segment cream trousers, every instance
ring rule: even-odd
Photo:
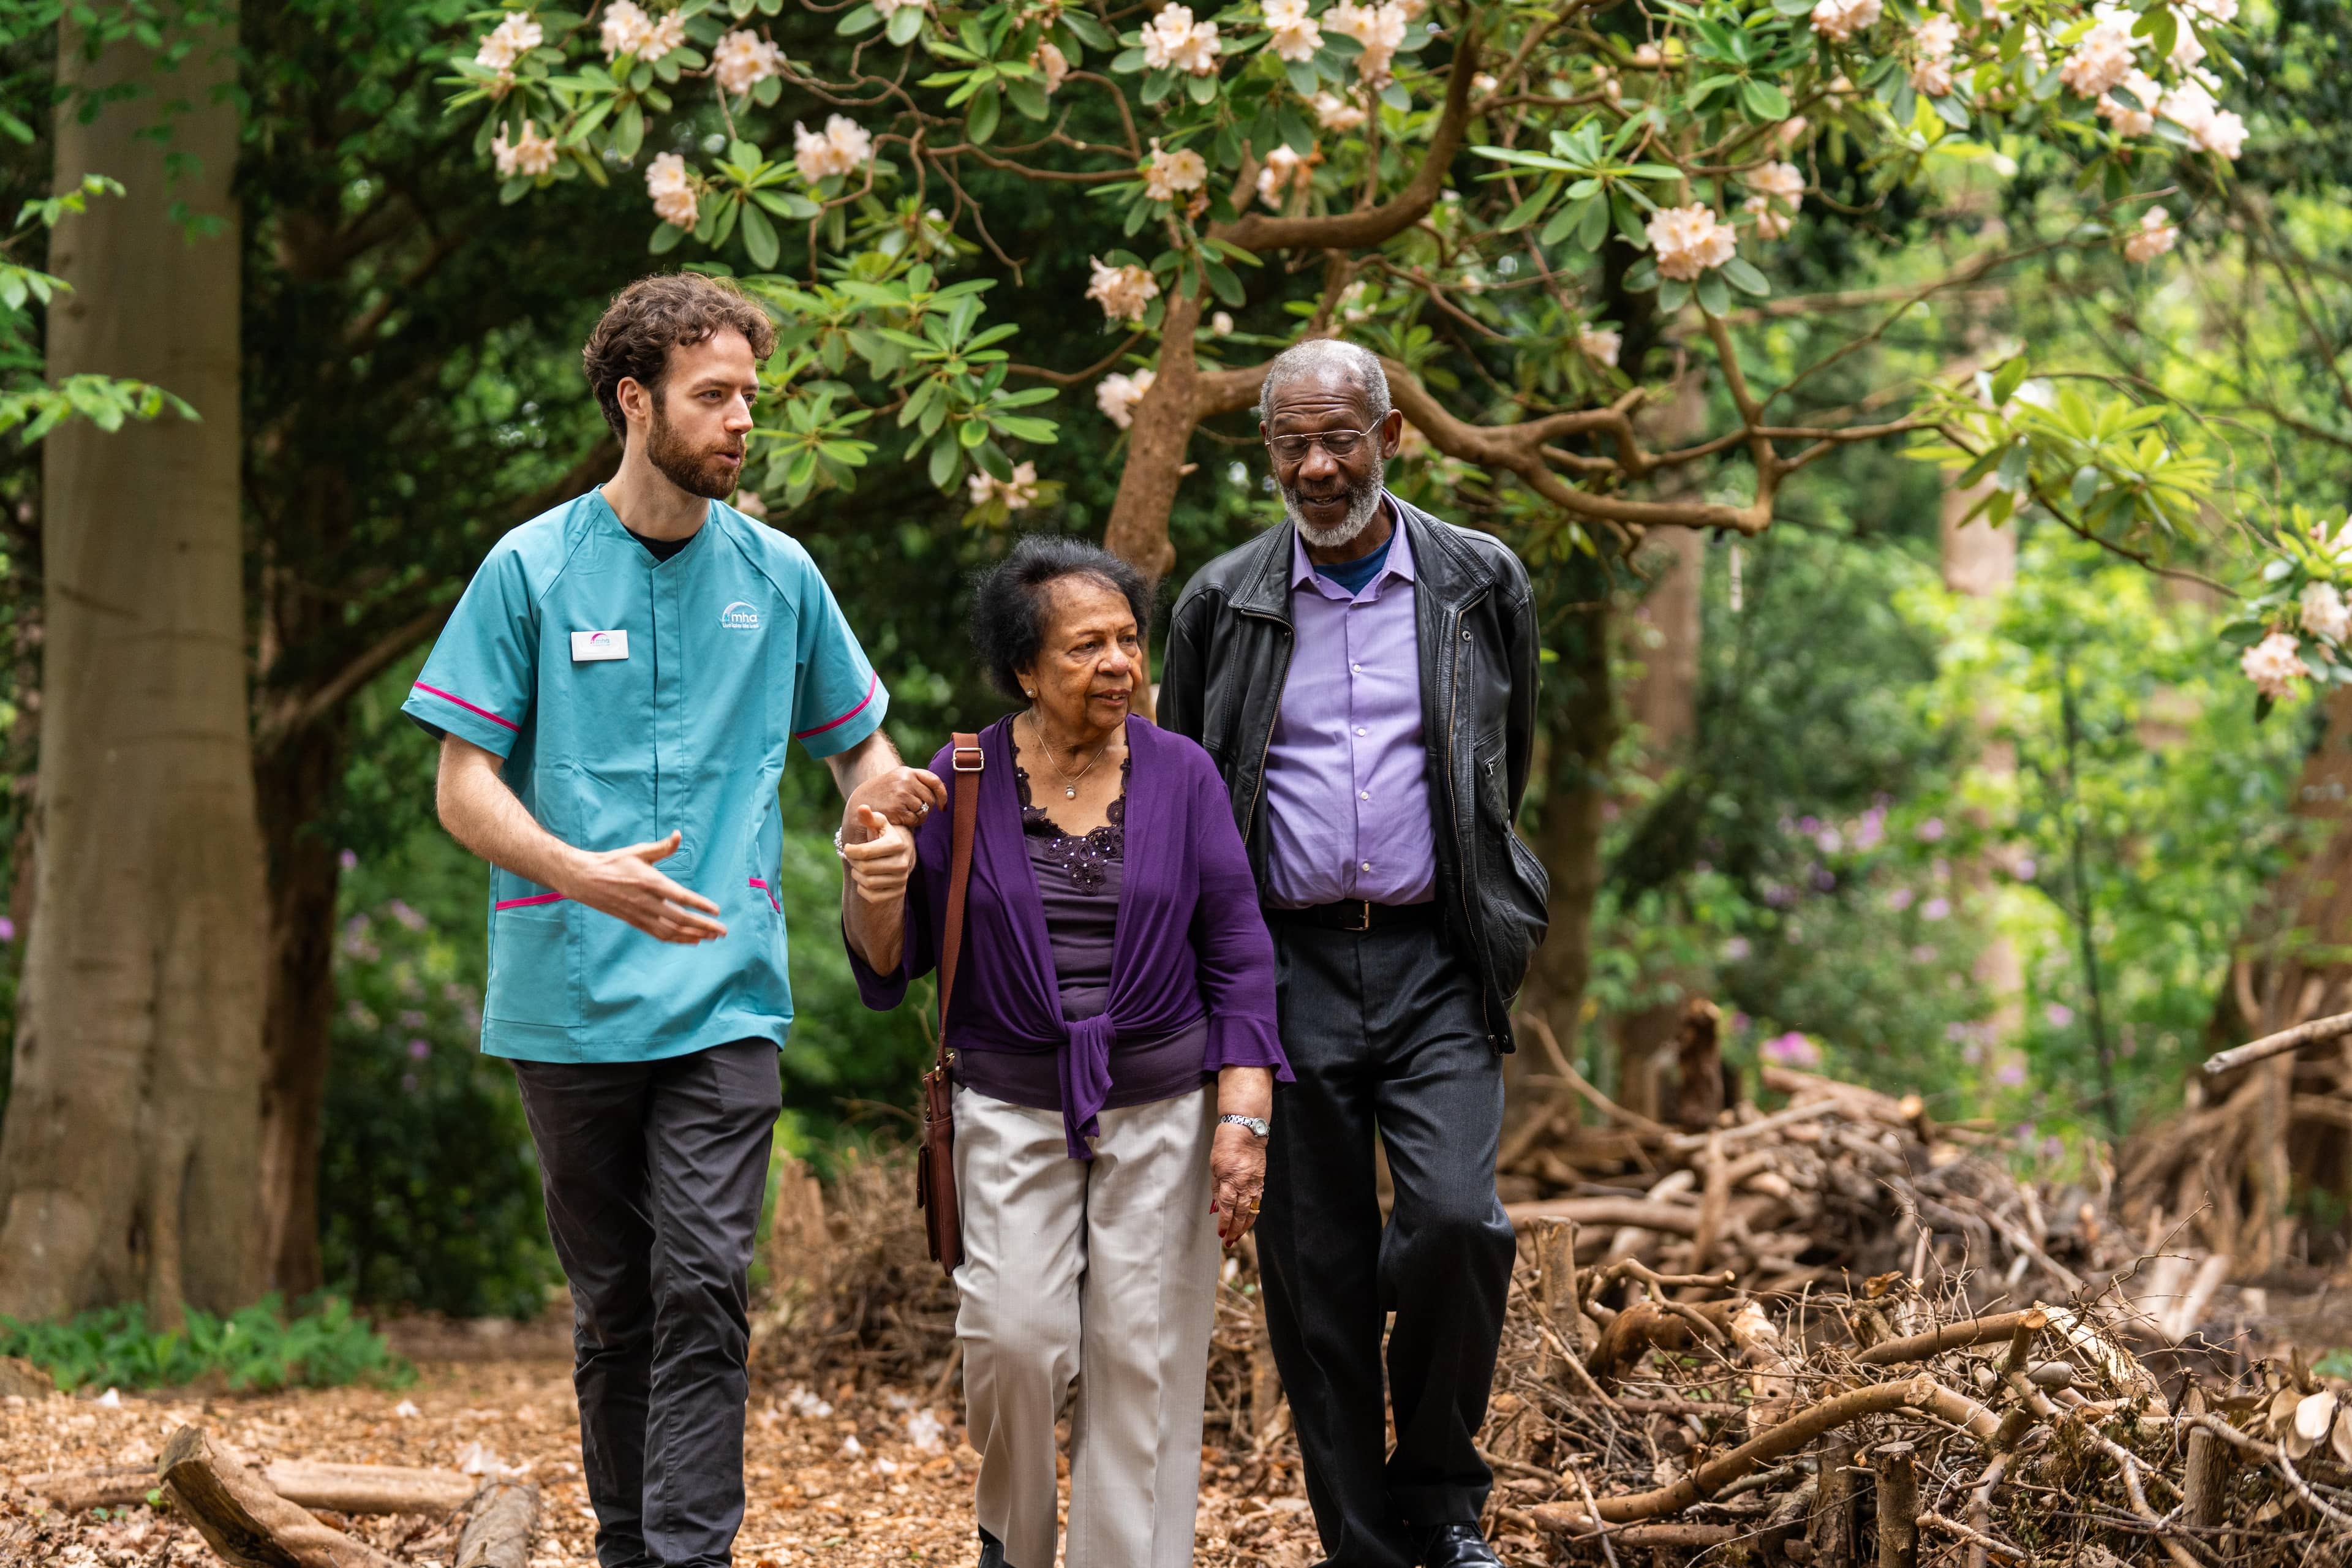
[[[966,1259],[955,1272],[970,1440],[982,1457],[975,1500],[980,1525],[1003,1542],[1008,1568],[1054,1568],[1057,1531],[1056,1423],[1066,1405],[1072,1425],[1067,1561],[1074,1568],[1181,1568],[1192,1562],[1206,1366],[1220,1262],[1208,1169],[1215,1117],[1213,1089],[1102,1113],[1092,1163],[1068,1159],[1059,1112],[1016,1106],[961,1088],[954,1094],[956,1173]]]

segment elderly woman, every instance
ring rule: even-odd
[[[982,1454],[977,1495],[982,1564],[1052,1568],[1056,1546],[1055,1422],[1072,1404],[1067,1561],[1083,1568],[1179,1568],[1192,1557],[1205,1369],[1219,1264],[1217,1241],[1237,1242],[1258,1212],[1274,1077],[1289,1078],[1276,1039],[1273,949],[1224,789],[1206,752],[1129,712],[1143,660],[1148,591],[1134,569],[1092,545],[1039,535],[1021,540],[978,584],[971,635],[992,682],[1024,708],[982,732],[982,772],[955,773],[943,749],[932,769],[950,787],[979,790],[963,952],[945,1031],[954,1055],[955,1169],[966,1258],[956,1271],[971,1443]],[[894,1008],[940,952],[951,848],[952,800],[911,834],[859,804],[845,826],[845,936],[868,1006]]]

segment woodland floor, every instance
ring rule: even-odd
[[[152,1463],[172,1430],[193,1420],[257,1458],[521,1470],[542,1487],[543,1510],[531,1568],[593,1563],[593,1521],[580,1476],[576,1413],[565,1346],[526,1330],[499,1340],[404,1342],[419,1375],[406,1389],[349,1388],[258,1394],[190,1392],[116,1394],[119,1405],[90,1398],[9,1399],[0,1413],[0,1564],[69,1568],[209,1568],[217,1562],[194,1531],[161,1509],[102,1510],[115,1517],[32,1512],[15,1478],[47,1471]],[[748,1510],[734,1559],[741,1568],[783,1568],[796,1564],[971,1563],[977,1556],[970,1493],[977,1462],[947,1401],[932,1409],[937,1436],[921,1418],[923,1390],[807,1388],[766,1381],[754,1385],[747,1433]],[[1277,1468],[1251,1496],[1235,1495],[1236,1470],[1213,1457],[1204,1467],[1196,1561],[1206,1568],[1302,1568],[1318,1554],[1303,1496],[1264,1494],[1264,1488],[1296,1492],[1295,1471]],[[410,1563],[446,1564],[451,1548],[426,1519],[399,1517],[353,1521],[353,1530]]]

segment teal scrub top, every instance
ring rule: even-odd
[[[751,1037],[783,1042],[793,1016],[777,875],[781,851],[778,788],[790,739],[821,759],[861,742],[882,722],[888,698],[814,562],[795,541],[719,502],[685,548],[660,563],[628,533],[601,493],[593,491],[513,530],[494,547],[456,607],[402,710],[436,737],[453,733],[505,759],[502,777],[541,825],[572,846],[600,851],[682,834],[680,848],[656,868],[717,903],[726,937],[690,946],[667,943],[498,867],[491,869],[482,1049],[492,1056],[556,1062],[628,1062],[664,1058]]]

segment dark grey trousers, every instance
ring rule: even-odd
[[[1494,1186],[1504,1100],[1500,1058],[1486,1037],[1475,984],[1430,928],[1347,933],[1275,923],[1282,1039],[1296,1083],[1277,1087],[1259,1243],[1271,1344],[1290,1401],[1311,1505],[1330,1568],[1408,1568],[1418,1561],[1421,1532],[1441,1523],[1477,1521],[1493,1480],[1476,1448],[1496,1358],[1517,1243]],[[1384,1145],[1395,1193],[1386,1226],[1379,1212],[1373,1142]],[[1391,1310],[1386,1385],[1397,1437],[1390,1452],[1382,1394],[1381,1331]]]
[[[614,1064],[513,1063],[539,1160],[551,1234],[575,1301],[575,1384],[580,1409],[584,1480],[598,1519],[597,1552],[602,1568],[725,1568],[744,1511],[743,1433],[748,1388],[748,1275],[781,1097],[777,1046],[750,1039],[660,1061]]]

